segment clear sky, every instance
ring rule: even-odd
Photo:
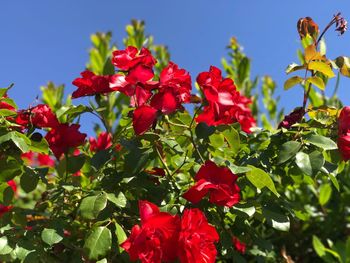
[[[125,26],[132,18],[145,20],[147,32],[155,36],[155,43],[166,44],[170,49],[173,61],[189,71],[194,79],[199,72],[207,70],[210,65],[220,66],[220,59],[227,54],[225,48],[231,36],[236,36],[244,48],[246,54],[252,58],[253,75],[270,75],[278,84],[278,93],[281,97],[283,106],[289,111],[302,103],[302,92],[300,88],[283,91],[283,84],[287,77],[283,71],[290,62],[297,62],[296,50],[299,46],[299,39],[296,29],[296,22],[301,17],[310,16],[323,28],[335,13],[340,12],[350,21],[350,2],[346,0],[295,0],[291,1],[271,0],[177,0],[173,1],[155,0],[129,0],[125,1],[113,0],[62,0],[58,1],[48,0],[14,0],[0,2],[0,27],[1,31],[0,66],[1,72],[0,87],[7,87],[12,81],[16,85],[10,92],[10,96],[14,98],[22,109],[35,102],[35,97],[41,93],[39,87],[51,80],[58,84],[65,83],[67,91],[72,92],[74,88],[71,83],[83,70],[88,59],[87,51],[90,46],[89,34],[98,31],[113,30],[113,38],[121,47]],[[328,47],[328,58],[334,58],[338,55],[350,56],[350,31],[340,37],[332,30],[326,36]],[[345,103],[350,105],[350,80],[342,78],[339,93]]]

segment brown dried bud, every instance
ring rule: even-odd
[[[334,17],[336,21],[336,31],[340,32],[340,35],[342,35],[346,32],[347,28],[347,22],[341,15],[341,13],[338,13],[338,14],[334,16]]]
[[[300,18],[298,21],[297,25],[297,29],[301,39],[302,39],[307,36],[308,33],[314,40],[316,42],[317,37],[319,33],[319,28],[317,24],[309,17],[304,17],[306,18]]]

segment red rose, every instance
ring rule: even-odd
[[[342,108],[338,121],[338,140],[337,142],[340,153],[344,161],[346,161],[350,159],[350,108],[349,106]]]
[[[157,206],[147,201],[139,201],[139,207],[141,222],[141,226],[136,225],[132,228],[131,233],[127,240],[120,245],[128,253],[132,261],[138,260],[138,259],[145,263],[168,262],[172,261],[176,259],[178,234],[180,226],[180,220],[178,216],[174,216],[164,212],[160,212]]]
[[[0,217],[1,217],[6,213],[12,210],[13,206],[6,206],[2,204],[0,204]]]
[[[303,117],[305,112],[303,108],[300,107],[295,109],[288,115],[286,115],[279,125],[278,128],[282,128],[290,129],[290,128],[292,125],[301,121]]]
[[[139,53],[137,48],[132,46],[128,46],[125,50],[118,50],[113,52],[112,63],[117,67],[125,71],[129,71],[126,77],[126,81],[130,83],[145,82],[152,79],[154,75],[153,71],[153,67],[157,62],[148,49],[144,48],[143,47]]]
[[[152,107],[147,105],[143,105],[142,107],[136,108],[133,114],[133,125],[135,132],[137,135],[141,135],[147,131],[149,129],[150,129],[156,120],[157,116],[157,110]]]
[[[16,111],[15,107],[11,105],[5,101],[1,100],[4,99],[8,98],[7,94],[4,94],[6,95],[2,95],[4,96],[0,98],[0,109],[5,109],[13,111]]]
[[[44,104],[40,104],[36,106],[28,109],[29,110],[22,110],[18,111],[18,114],[16,118],[16,123],[25,127],[26,127],[30,124],[34,126],[34,127],[45,128],[52,128],[56,127],[59,123],[57,118],[48,105]]]
[[[184,193],[183,197],[189,201],[193,203],[198,203],[208,192],[210,197],[209,202],[213,203],[220,206],[224,206],[231,207],[236,204],[240,201],[240,190],[237,184],[236,185],[237,176],[231,172],[228,168],[224,167],[218,167],[214,162],[210,161],[206,161],[204,165],[201,166],[195,177],[196,184],[190,188],[187,192]]]
[[[114,91],[115,86],[122,85],[119,81],[124,77],[118,74],[109,76],[99,76],[90,71],[87,70],[81,73],[82,78],[77,78],[71,83],[79,88],[72,93],[72,98],[77,98],[85,96],[89,96],[99,94],[105,94]]]
[[[215,262],[217,251],[214,243],[219,241],[219,236],[216,230],[213,226],[209,225],[205,216],[199,209],[185,209],[184,213],[181,220],[181,229],[179,237],[178,246],[178,255],[181,263],[208,263]]]
[[[91,152],[95,152],[107,149],[112,146],[112,135],[106,132],[101,132],[98,137],[97,140],[95,138],[91,137],[89,138],[90,146],[90,150]]]
[[[26,163],[31,166],[41,166],[52,167],[55,165],[55,161],[51,158],[51,156],[46,154],[38,153],[37,154],[31,151],[24,153],[21,154],[21,158],[27,161],[26,162]]]
[[[242,254],[244,254],[246,250],[246,244],[242,242],[238,239],[235,236],[234,238],[233,236],[232,241],[236,250]]]
[[[249,99],[241,95],[237,90],[232,79],[226,78],[222,79],[221,72],[218,68],[211,66],[209,72],[203,72],[198,75],[197,82],[202,89],[208,103],[208,105],[204,107],[203,111],[196,119],[197,123],[204,122],[210,126],[215,126],[223,124],[231,124],[237,122],[241,123],[242,130],[248,133],[250,132],[250,128],[256,125],[255,121],[248,106],[251,102]]]
[[[188,72],[183,69],[179,69],[176,63],[170,62],[168,66],[162,70],[160,75],[159,88],[159,92],[152,97],[151,105],[155,108],[162,111],[165,114],[169,114],[173,113],[176,109],[182,109],[182,103],[186,103],[190,102],[191,93],[191,78]]]
[[[13,180],[9,180],[11,181],[7,181],[7,183],[11,188],[16,195],[17,192],[17,185],[15,181]]]
[[[79,130],[80,125],[76,124],[70,124],[64,123],[66,124],[60,124],[56,127],[50,130],[45,137],[49,144],[50,148],[56,157],[58,159],[71,148],[77,147],[83,144],[86,136],[86,134],[80,133]]]

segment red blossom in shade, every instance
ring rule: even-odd
[[[240,123],[243,131],[249,133],[251,128],[255,126],[256,122],[251,113],[251,111],[248,106],[251,102],[251,100],[241,95],[237,90],[232,79],[228,78],[222,78],[221,71],[212,65],[209,72],[203,72],[198,75],[197,82],[202,89],[208,103],[204,108],[203,112],[196,118],[197,123],[204,122],[210,126],[215,126],[223,124],[231,124],[236,122]]]
[[[283,128],[290,129],[290,127],[294,124],[299,123],[302,119],[304,115],[305,112],[303,108],[301,107],[297,107],[299,108],[294,109],[290,114],[285,116],[284,118],[280,123],[278,127],[279,129],[283,127]]]
[[[350,107],[346,105],[341,111],[338,121],[338,139],[337,143],[339,151],[344,161],[346,161],[350,159]]]
[[[31,151],[24,153],[21,154],[21,158],[27,161],[26,162],[26,163],[31,166],[37,166],[54,167],[55,163],[55,162],[51,157],[50,155],[41,153],[37,153],[37,154]]]
[[[15,181],[13,180],[9,180],[11,181],[7,181],[7,183],[11,188],[16,195],[17,192],[17,185]]]
[[[96,139],[94,137],[90,137],[89,139],[90,145],[90,150],[91,152],[95,152],[107,149],[111,147],[112,145],[112,137],[110,133],[106,132],[101,132]]]
[[[219,241],[219,236],[216,230],[213,226],[209,225],[205,216],[199,209],[185,209],[184,213],[181,220],[181,229],[179,237],[178,246],[178,255],[181,263],[208,263],[215,262],[217,251],[214,243]]]
[[[166,173],[165,175],[165,170],[163,168],[155,167],[150,170],[145,170],[146,173],[150,175],[152,175],[154,176],[150,179],[157,185],[161,184],[160,183],[159,178],[165,177]]]
[[[139,53],[137,48],[132,46],[128,46],[125,50],[117,50],[113,52],[112,63],[117,67],[125,71],[129,71],[125,81],[132,83],[142,82],[142,83],[152,79],[154,75],[153,71],[153,67],[157,62],[148,49],[144,48],[143,47]]]
[[[77,98],[85,96],[90,96],[98,94],[105,94],[114,91],[116,86],[120,86],[120,79],[124,76],[117,74],[116,75],[102,76],[96,75],[92,72],[87,70],[81,73],[82,78],[77,78],[71,83],[75,86],[79,88],[72,93],[72,98]]]
[[[37,158],[37,159],[39,166],[41,166],[54,167],[55,163],[55,162],[51,157],[50,155],[46,154],[38,153]]]
[[[246,250],[246,244],[235,237],[233,237],[232,240],[233,246],[234,244],[235,250],[236,250],[242,254],[244,254]]]
[[[210,197],[209,202],[220,206],[224,206],[231,207],[236,204],[240,201],[240,189],[236,183],[237,176],[231,172],[228,168],[224,167],[218,167],[214,162],[210,161],[206,161],[204,165],[201,166],[195,177],[196,184],[190,188],[187,192],[184,193],[183,197],[189,201],[193,203],[198,203],[208,192]]]
[[[168,66],[162,70],[160,75],[159,88],[159,92],[152,97],[151,105],[155,108],[162,111],[165,114],[169,114],[173,113],[176,109],[182,109],[182,103],[186,103],[190,102],[191,93],[191,78],[189,74],[186,70],[177,68],[179,66],[172,62],[170,62]]]
[[[178,216],[174,216],[168,213],[160,212],[157,206],[147,201],[139,201],[139,207],[141,222],[141,226],[136,225],[132,228],[131,233],[127,240],[120,245],[129,254],[131,261],[139,260],[144,263],[170,262],[176,259],[177,253],[177,248],[176,244],[178,239],[178,234],[180,226],[180,220]]]
[[[74,148],[79,146],[83,144],[87,134],[80,133],[79,130],[80,125],[76,124],[70,124],[64,123],[66,124],[60,124],[56,127],[52,129],[47,133],[45,137],[48,143],[50,148],[58,160],[63,154],[68,152],[69,148]]]
[[[147,105],[142,105],[144,106],[139,107],[134,110],[133,117],[133,125],[135,132],[137,135],[141,135],[151,128],[157,118],[157,110],[152,107]]]
[[[57,118],[48,105],[44,104],[40,104],[27,110],[22,110],[18,111],[18,114],[16,118],[16,123],[25,127],[26,127],[30,124],[36,127],[43,128],[52,128],[56,127],[59,123]]]
[[[2,204],[0,204],[0,217],[1,217],[6,213],[12,210],[13,206],[6,206]]]

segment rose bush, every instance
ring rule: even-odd
[[[88,65],[67,89],[73,93],[64,99],[65,87],[50,83],[42,89],[41,103],[19,110],[10,95],[12,86],[0,90],[0,260],[7,262],[178,262],[345,262],[350,261],[349,214],[350,186],[350,112],[337,96],[338,80],[331,97],[327,97],[325,91],[329,78],[350,77],[350,63],[347,57],[327,58],[323,36],[333,26],[342,35],[346,30],[346,20],[337,13],[322,32],[310,17],[299,19],[297,28],[301,41],[301,48],[298,52],[300,63],[288,65],[286,73],[295,75],[287,79],[284,85],[285,90],[299,85],[304,93],[303,99],[290,114],[285,115],[275,95],[276,84],[269,76],[250,78],[250,60],[243,52],[236,39],[232,38],[229,47],[229,60],[223,58],[221,70],[215,65],[195,76],[171,60],[167,48],[153,43],[153,37],[145,35],[143,22],[135,21],[126,27],[127,36],[121,49],[111,43],[111,33],[93,34]],[[81,131],[80,117],[83,113],[95,118],[94,134],[89,137]],[[81,98],[84,105],[74,105],[72,99]]]

